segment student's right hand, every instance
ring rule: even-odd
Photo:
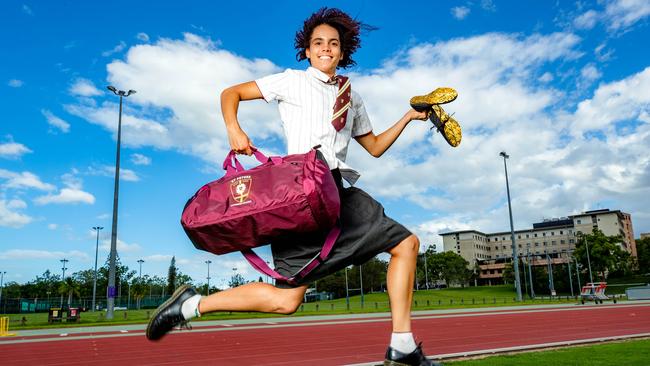
[[[228,131],[228,136],[231,149],[237,154],[245,154],[250,156],[253,153],[252,148],[254,148],[251,141],[245,132],[241,128],[237,128],[231,131]]]

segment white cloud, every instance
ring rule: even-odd
[[[549,72],[545,72],[543,75],[538,78],[539,81],[545,83],[547,83],[553,80],[553,74]]]
[[[34,189],[48,191],[54,190],[56,188],[52,185],[47,183],[43,183],[38,176],[30,172],[26,172],[17,173],[9,171],[4,169],[0,169],[0,179],[6,179],[6,182],[2,186],[2,188],[23,189],[27,188],[30,189]]]
[[[47,121],[50,126],[55,128],[64,133],[68,133],[70,129],[70,124],[62,119],[56,116],[48,110],[41,110],[41,113],[46,117]]]
[[[497,10],[495,5],[492,0],[481,0],[481,7],[483,10],[495,12]]]
[[[129,253],[141,251],[142,247],[138,244],[134,243],[129,243],[125,242],[118,238],[116,242],[116,248],[119,253]],[[108,233],[109,239],[100,240],[99,248],[106,252],[110,252],[111,244],[110,233]]]
[[[58,225],[56,224],[50,223],[52,224],[49,224],[47,225],[48,229],[52,230],[56,230],[58,227]]]
[[[35,203],[40,205],[55,204],[78,204],[76,203],[94,204],[95,198],[92,194],[78,189],[62,188],[58,194],[50,194],[43,196],[38,197],[34,199]]]
[[[597,60],[601,62],[605,62],[610,60],[611,59],[614,52],[614,51],[610,49],[606,49],[606,43],[603,43],[599,45],[594,49],[594,54]]]
[[[470,9],[468,7],[464,6],[457,6],[459,7],[454,7],[451,9],[451,13],[456,19],[461,20],[465,18],[470,13]]]
[[[33,152],[23,144],[17,143],[11,141],[6,143],[0,143],[0,157],[5,158],[13,159],[20,158],[22,155]]]
[[[81,96],[90,97],[100,95],[102,94],[89,79],[79,78],[74,83],[69,90],[71,94]]]
[[[644,19],[650,15],[650,3],[646,0],[615,0],[611,1],[608,1],[605,10],[604,19],[608,20],[608,30],[615,31],[625,30],[640,21]]]
[[[44,196],[40,196],[34,199],[35,203],[40,205],[53,204],[76,204],[81,203],[90,204],[94,204],[96,198],[91,194],[82,190],[83,181],[75,175],[79,172],[74,170],[70,173],[67,173],[62,176],[62,181],[66,187],[59,190],[58,194],[48,194]]]
[[[616,123],[639,118],[643,112],[648,113],[650,102],[650,66],[644,70],[622,80],[601,85],[595,92],[593,98],[580,102],[573,119],[572,130],[574,134],[581,134],[588,131],[605,130],[611,131],[616,127]]]
[[[599,19],[599,13],[594,10],[589,10],[574,19],[573,23],[576,28],[581,29],[587,30],[591,29],[595,26]]]
[[[25,83],[21,80],[16,79],[12,79],[8,81],[8,86],[16,88],[19,88],[23,86],[24,84]]]
[[[31,8],[28,6],[24,4],[23,3],[22,9],[24,13],[28,15],[33,16],[34,14]]]
[[[106,51],[102,52],[102,56],[107,57],[108,57],[116,53],[122,52],[126,47],[127,46],[125,42],[121,41],[120,42],[120,43],[116,45],[113,49]]]
[[[115,174],[115,166],[104,165],[102,166],[92,166],[88,168],[87,174],[94,175],[110,177],[114,178]],[[136,172],[132,170],[120,167],[120,180],[125,181],[135,182],[140,181],[140,179]]]
[[[142,32],[141,32],[136,35],[136,37],[137,39],[143,42],[149,42],[150,38],[149,37],[146,33]]]
[[[0,197],[0,227],[4,227],[19,228],[32,222],[33,218],[25,214],[16,211],[22,209],[26,207],[26,202],[19,200],[14,200],[8,201]]]
[[[581,70],[581,75],[583,79],[589,82],[592,82],[598,79],[602,76],[602,74],[595,66],[595,65],[590,63],[590,64],[585,65]]]
[[[135,153],[131,155],[131,162],[136,165],[143,165],[147,166],[151,164],[151,158],[148,157],[144,155],[137,153]]]
[[[249,60],[217,47],[215,42],[186,32],[182,40],[160,39],[154,44],[143,44],[130,47],[124,61],[113,61],[108,66],[109,84],[126,86],[139,92],[126,99],[122,122],[122,144],[131,147],[150,146],[165,150],[170,149],[200,157],[217,165],[229,149],[226,132],[221,121],[219,94],[225,87],[260,77],[281,70],[267,60],[259,59]],[[277,118],[277,112],[274,107],[265,103],[249,103],[248,108],[240,110],[240,119],[254,140],[278,138],[282,135],[282,128]],[[115,134],[117,129],[118,107],[115,102],[104,103],[98,107],[81,103],[65,106],[68,112],[102,126]],[[178,69],[186,70],[179,74]]]
[[[90,258],[87,253],[75,250],[65,252],[63,251],[32,250],[16,249],[11,249],[0,253],[0,259],[11,260],[19,260],[42,259],[53,259],[60,260],[61,258],[76,259],[83,261],[89,260]]]

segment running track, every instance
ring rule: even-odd
[[[23,335],[0,338],[0,365],[147,365],[195,365],[203,363],[221,365],[337,365],[370,363],[382,360],[390,333],[390,318],[385,314],[364,317],[321,317],[307,321],[297,317],[282,320],[262,319],[246,324],[228,324],[224,322],[211,322],[205,326],[195,322],[194,330],[172,333],[159,342],[153,344],[145,339],[142,326],[135,330],[123,331],[116,330],[60,335],[61,329],[55,334]],[[607,337],[650,336],[650,303],[620,303],[615,304],[533,308],[476,310],[463,312],[419,312],[414,314],[413,329],[417,339],[424,342],[424,350],[431,356],[436,356],[477,352],[490,353],[497,349],[512,347],[539,347],[557,342],[567,344],[573,341]]]

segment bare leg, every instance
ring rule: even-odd
[[[391,311],[393,332],[411,332],[411,306],[413,295],[413,288],[417,256],[419,249],[419,240],[415,235],[411,235],[387,252],[392,255],[388,266],[387,279],[387,287],[389,298]]]
[[[207,297],[202,298],[199,304],[199,312],[203,314],[218,311],[247,311],[271,313],[286,314],[290,314],[294,313],[302,302],[304,294],[307,288],[306,285],[291,289],[281,289],[269,284],[257,282],[253,282],[227,290],[215,293]]]

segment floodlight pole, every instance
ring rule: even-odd
[[[96,248],[95,265],[94,269],[93,290],[93,298],[92,305],[93,313],[96,309],[96,296],[97,274],[98,252],[98,247],[99,231],[103,229],[103,227],[101,227],[97,226],[92,228],[96,231]]]
[[[116,260],[117,252],[116,248],[117,240],[117,217],[118,207],[119,185],[120,152],[121,138],[121,128],[122,110],[123,98],[135,93],[135,90],[130,90],[126,92],[122,90],[118,90],[112,86],[108,86],[107,89],[111,91],[120,98],[119,103],[118,129],[117,136],[116,163],[114,189],[113,212],[112,223],[111,244],[109,264],[109,273],[107,293],[107,310],[106,319],[111,320],[114,316],[114,308],[115,298],[117,295],[115,284],[116,270]]]
[[[522,302],[522,295],[520,283],[520,278],[518,262],[517,249],[515,239],[513,222],[511,204],[510,194],[509,189],[509,185],[506,160],[510,157],[505,151],[501,151],[499,155],[503,157],[506,182],[507,193],[509,213],[510,224],[511,232],[512,250],[513,262],[513,266],[515,274],[515,284],[517,295],[517,301]]]
[[[205,262],[207,265],[207,294],[209,297],[210,293],[209,291],[210,289],[210,264],[212,263],[211,260],[206,260]]]

